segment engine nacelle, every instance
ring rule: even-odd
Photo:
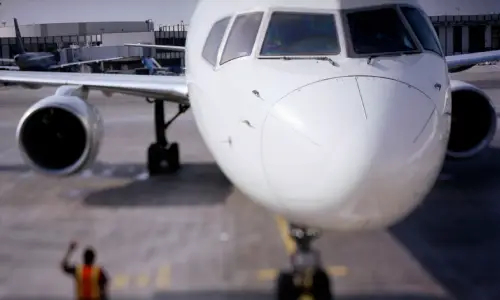
[[[496,112],[489,98],[482,90],[475,86],[468,83],[456,80],[451,80],[452,110],[452,117],[450,137],[448,143],[447,158],[456,159],[461,159],[470,158],[476,155],[489,146],[496,132],[497,124],[497,119]]]
[[[17,140],[23,158],[28,165],[37,171],[47,175],[66,176],[79,172],[93,163],[98,153],[103,133],[103,126],[101,117],[97,109],[86,101],[88,93],[86,88],[71,86],[61,86],[56,93],[39,101],[29,108],[22,117],[17,128]]]

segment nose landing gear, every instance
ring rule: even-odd
[[[147,166],[150,175],[155,175],[175,172],[180,168],[179,151],[179,146],[177,142],[170,143],[166,136],[166,131],[176,118],[187,111],[189,109],[189,105],[185,104],[179,104],[179,108],[178,113],[167,122],[165,122],[164,106],[164,101],[160,99],[151,100],[145,99],[150,103],[154,103],[155,128],[156,142],[149,146],[147,156]]]
[[[331,291],[330,280],[326,272],[321,265],[319,252],[311,248],[311,243],[321,235],[318,231],[291,224],[289,230],[290,236],[295,240],[297,247],[296,252],[291,255],[291,270],[281,271],[276,284],[276,292],[278,300],[333,300]]]

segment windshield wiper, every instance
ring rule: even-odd
[[[330,58],[326,56],[315,56],[305,57],[287,56],[283,56],[282,59],[287,60],[314,60],[323,61],[327,61],[334,66],[338,66],[338,64]]]
[[[309,56],[305,57],[299,56],[277,56],[273,57],[260,57],[258,58],[265,59],[271,59],[290,60],[311,60],[326,61],[330,63],[330,64],[334,66],[338,66],[338,64],[330,58],[326,56]]]
[[[406,55],[411,54],[419,54],[419,52],[409,51],[402,51],[404,52],[388,53],[380,54],[370,55],[367,60],[367,64],[371,64],[371,63],[374,58],[383,57],[389,57],[393,56],[397,57]]]

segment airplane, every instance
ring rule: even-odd
[[[164,76],[175,76],[182,75],[184,71],[184,68],[179,66],[171,66],[169,67],[163,66],[155,59],[151,57],[154,67],[154,72],[150,75]],[[103,73],[110,74],[132,74],[149,75],[149,70],[143,59],[142,61],[143,67],[133,69],[125,70],[108,70]]]
[[[93,163],[98,153],[103,130],[102,120],[96,108],[87,102],[88,90],[99,90],[108,96],[118,93],[143,97],[153,103],[156,140],[147,149],[147,167],[151,176],[176,171],[181,167],[178,144],[167,139],[168,126],[180,115],[192,108],[198,130],[217,164],[230,181],[251,200],[288,221],[290,232],[298,247],[291,260],[291,267],[320,266],[318,253],[310,247],[323,230],[354,231],[384,228],[402,220],[418,206],[434,185],[446,159],[461,160],[474,157],[488,147],[496,131],[496,112],[484,90],[469,83],[450,79],[449,73],[464,67],[500,58],[500,51],[450,56],[445,56],[431,22],[417,0],[286,0],[232,1],[200,0],[192,16],[185,49],[186,76],[147,76],[139,75],[21,72],[0,71],[0,82],[20,84],[27,87],[58,86],[56,93],[40,100],[27,110],[20,120],[16,133],[21,154],[25,162],[36,171],[49,176],[69,176],[80,172]],[[286,294],[290,286],[291,271],[283,269],[277,280],[278,295]],[[164,102],[178,103],[179,113],[165,123]],[[330,288],[326,286],[321,292],[328,294]]]
[[[13,59],[0,59],[0,61],[14,63],[16,66],[0,66],[0,70],[33,71],[58,71],[62,69],[79,66],[85,64],[98,63],[104,61],[111,61],[121,59],[124,57],[115,57],[102,59],[82,61],[60,64],[60,56],[59,52],[54,53],[50,52],[26,52],[20,31],[18,23],[16,18],[14,18],[14,24],[16,35],[16,44],[18,48],[19,54],[15,55]]]

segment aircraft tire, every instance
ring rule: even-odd
[[[302,299],[302,288],[295,285],[293,275],[291,272],[280,272],[280,273],[277,279],[276,288],[276,292],[277,300],[298,300]],[[330,285],[330,281],[327,273],[324,270],[320,269],[316,271],[314,276],[313,285],[311,289],[312,299],[317,300],[330,300],[335,299],[332,294]]]
[[[297,300],[299,295],[297,291],[297,287],[294,284],[293,279],[293,275],[289,272],[285,272],[281,271],[279,275],[276,282],[276,299],[279,300]]]
[[[163,173],[163,169],[161,165],[162,161],[164,161],[165,153],[165,149],[159,145],[155,143],[150,145],[148,149],[147,160],[147,165],[149,174],[153,176],[156,175]]]
[[[171,143],[166,151],[166,157],[165,157],[167,161],[169,170],[174,172],[180,169],[180,157],[179,144],[174,142],[175,143]]]
[[[331,300],[335,299],[335,298],[332,293],[331,289],[330,280],[328,275],[327,272],[322,269],[318,269],[314,277],[313,290],[314,299],[317,300]]]

